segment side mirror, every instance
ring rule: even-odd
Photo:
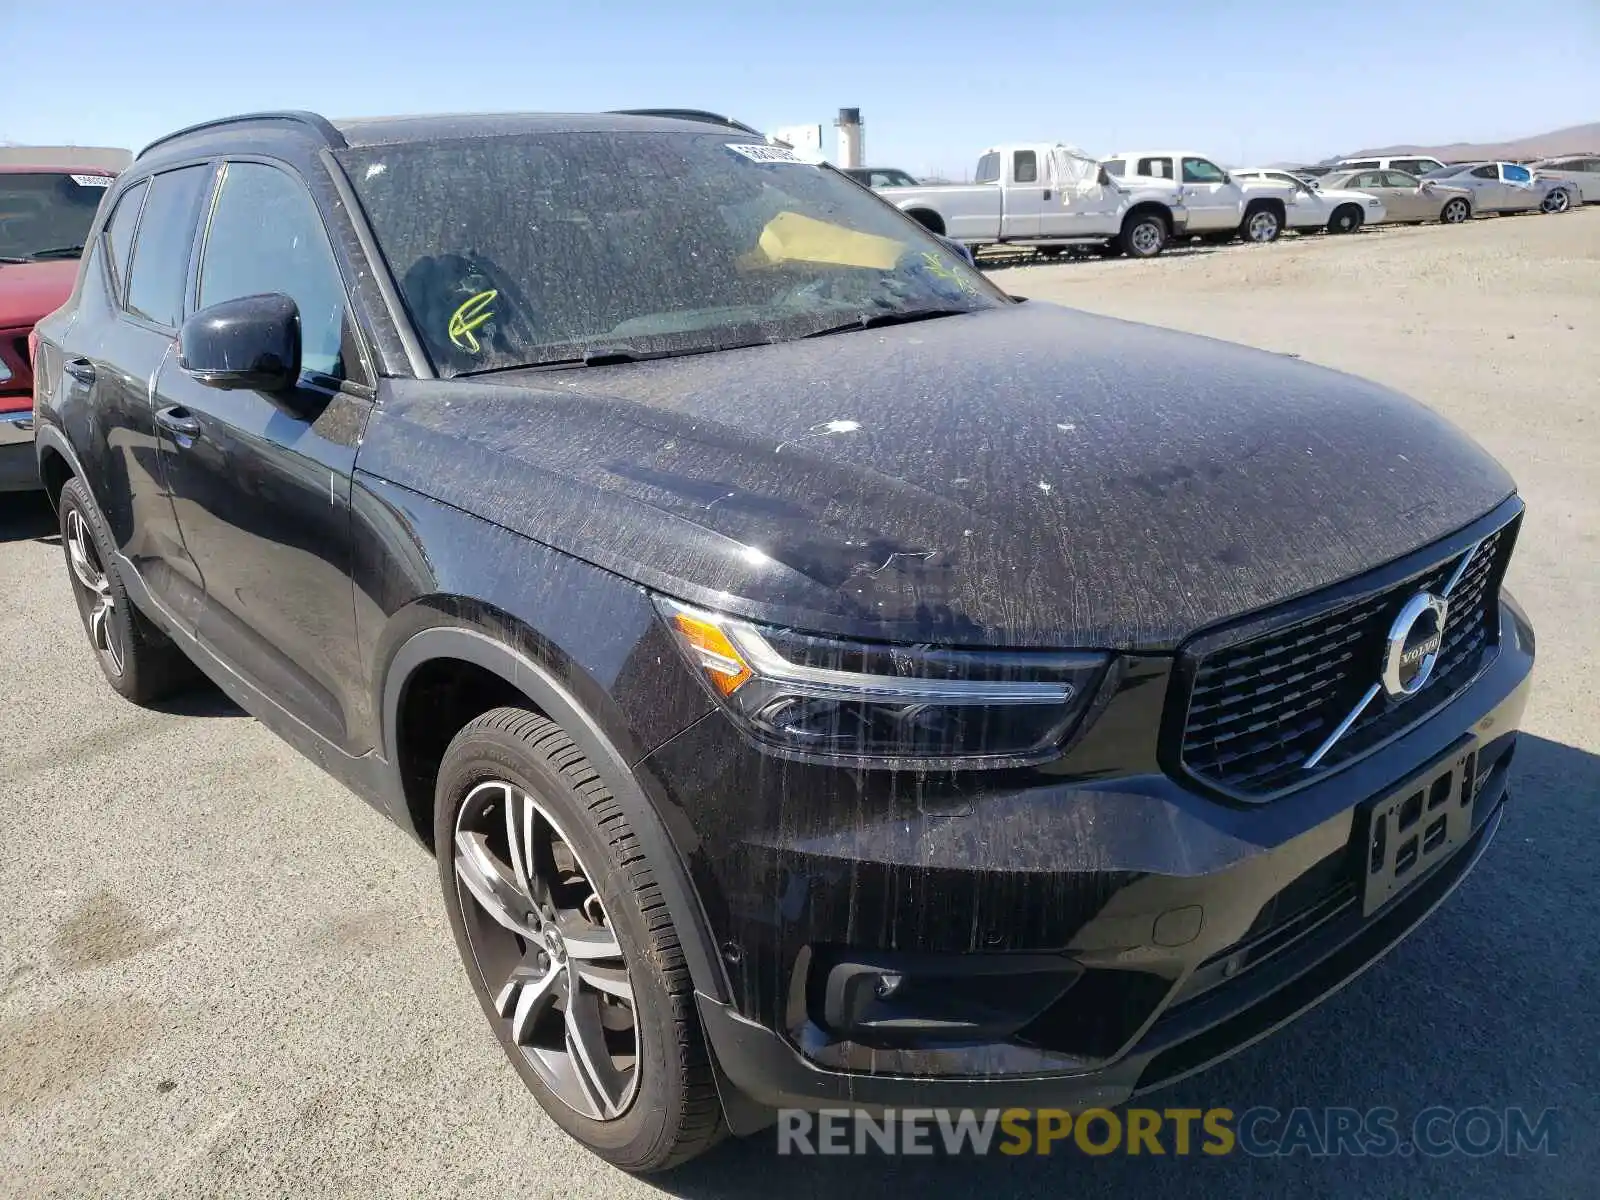
[[[179,366],[203,385],[225,390],[246,389],[272,393],[287,390],[298,381],[301,363],[301,334],[297,306],[289,296],[277,293],[228,300],[203,309],[186,320],[178,333]]]

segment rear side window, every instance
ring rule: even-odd
[[[1358,161],[1348,162],[1344,164],[1345,169],[1350,170],[1372,169],[1378,166],[1377,160],[1362,160]]]
[[[1038,180],[1038,169],[1036,153],[1032,149],[1014,152],[1014,181],[1018,183],[1032,183]]]
[[[107,225],[106,236],[110,271],[116,301],[120,304],[126,294],[127,269],[133,246],[135,233],[141,209],[149,184],[142,181],[127,191],[118,199],[116,209]]]
[[[344,346],[347,320],[346,293],[320,215],[302,183],[280,169],[258,163],[236,162],[227,165],[205,239],[199,288],[199,304],[202,308],[231,299],[271,293],[286,294],[296,301],[301,323],[303,370],[339,379],[345,377]]]
[[[981,156],[977,165],[974,181],[978,183],[998,182],[1000,170],[1000,157],[998,153],[992,152]]]
[[[1474,177],[1493,180],[1498,178],[1497,169],[1494,164],[1487,164],[1473,169],[1469,174]]]
[[[189,262],[198,212],[212,175],[210,166],[200,165],[167,172],[153,177],[137,233],[127,291],[127,311],[168,328],[177,326],[182,319]]]
[[[1135,174],[1169,179],[1173,178],[1173,166],[1171,158],[1140,158],[1136,166]]]

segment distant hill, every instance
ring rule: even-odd
[[[1509,141],[1494,143],[1457,143],[1437,145],[1404,144],[1356,150],[1338,157],[1353,158],[1386,155],[1426,154],[1447,161],[1535,159],[1575,153],[1600,153],[1600,121]]]

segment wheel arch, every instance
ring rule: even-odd
[[[652,798],[615,740],[552,668],[486,631],[462,625],[433,625],[411,634],[396,650],[383,679],[381,716],[383,739],[397,777],[401,771],[401,719],[408,688],[433,664],[459,662],[498,681],[512,694],[560,726],[587,758],[626,815],[657,872],[658,881],[681,940],[696,990],[723,1003],[732,994],[686,862],[670,832],[663,811],[667,805]],[[409,795],[402,814],[424,845],[432,845],[432,800],[429,796],[425,821]]]
[[[934,210],[923,206],[913,206],[902,210],[907,216],[916,221],[931,232],[942,236],[947,233],[947,226],[942,216]]]
[[[41,425],[34,435],[40,475],[51,507],[59,512],[59,498],[61,490],[70,478],[83,478],[91,500],[98,509],[99,502],[75,453],[63,434],[54,425]],[[104,521],[104,512],[99,514]]]
[[[1163,224],[1169,238],[1173,235],[1174,223],[1170,208],[1158,201],[1146,200],[1137,203],[1130,208],[1123,220],[1123,229],[1131,221],[1144,216],[1153,215],[1159,218]]]

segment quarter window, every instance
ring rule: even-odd
[[[1125,168],[1125,163],[1121,160],[1109,160],[1101,164],[1101,165],[1108,175],[1121,178],[1124,174]]]
[[[1226,173],[1219,167],[1207,160],[1195,157],[1185,157],[1182,161],[1182,181],[1186,183],[1197,183],[1206,184],[1226,182]]]
[[[127,290],[127,308],[130,313],[164,326],[175,327],[182,319],[190,255],[199,209],[212,175],[210,166],[193,166],[158,174],[152,180],[138,227]]]
[[[1037,182],[1038,176],[1038,170],[1036,153],[1031,150],[1023,150],[1014,152],[1014,164],[1013,169],[1014,181],[1018,183],[1030,183]]]
[[[284,171],[260,163],[228,163],[205,240],[198,299],[202,308],[231,299],[273,293],[286,294],[294,300],[300,315],[303,371],[337,378],[344,378],[347,307],[344,286],[316,206],[302,184]]]
[[[1145,176],[1169,179],[1173,178],[1173,164],[1170,158],[1151,157],[1139,159],[1136,168],[1135,174]]]
[[[126,292],[127,270],[141,208],[148,189],[148,182],[141,181],[121,196],[106,228],[106,240],[115,301],[120,305]]]

